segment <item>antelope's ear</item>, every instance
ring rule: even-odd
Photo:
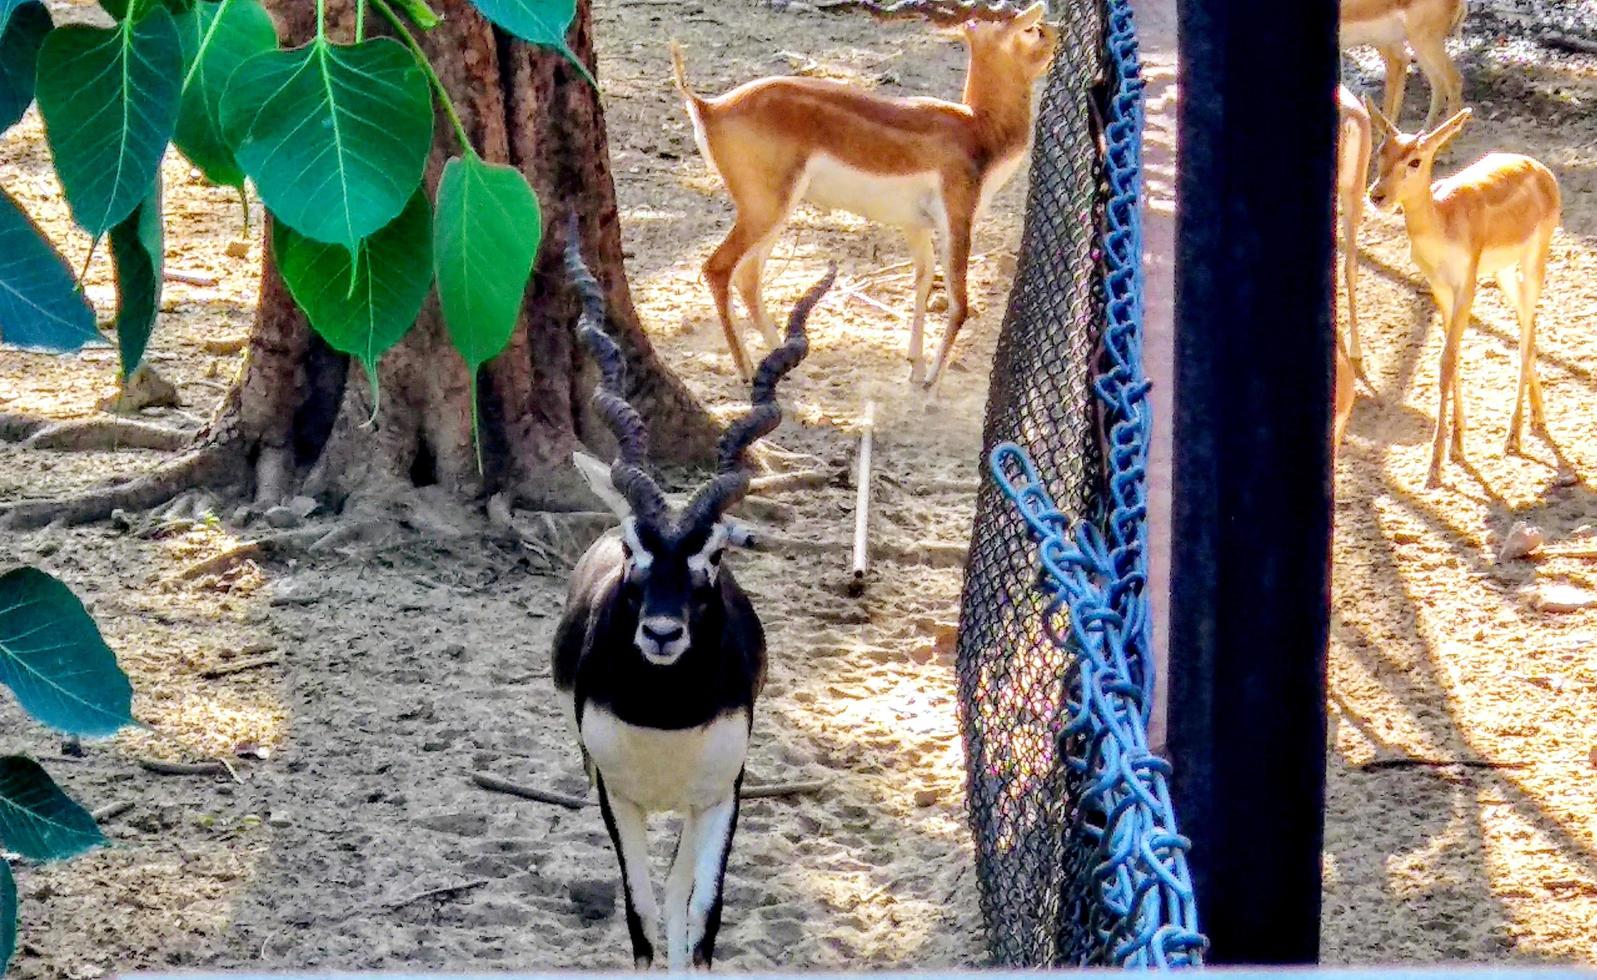
[[[1466,106],[1422,138],[1425,144],[1432,149],[1438,149],[1456,135],[1470,118],[1472,114],[1472,110]]]
[[[1039,23],[1047,11],[1046,3],[1040,0],[1017,15],[1014,23],[1021,29],[1028,29]]]
[[[632,509],[623,495],[615,488],[611,476],[611,467],[599,460],[581,451],[574,451],[573,456],[573,463],[588,484],[591,490],[620,518],[624,520],[632,516]]]

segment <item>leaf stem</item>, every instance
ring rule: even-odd
[[[457,138],[465,153],[476,156],[476,152],[459,116],[450,95],[414,36],[386,0],[373,0],[376,9],[387,19],[410,49],[435,90],[440,103],[455,130]]]
[[[198,71],[201,63],[215,35],[233,0],[221,0],[201,41],[196,50],[194,60],[184,77],[181,91],[185,93]]]
[[[356,7],[355,38],[355,43],[361,43],[365,38],[365,27],[367,0],[357,0]]]
[[[317,41],[326,41],[326,21],[325,0],[316,0]]]

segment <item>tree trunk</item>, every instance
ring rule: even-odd
[[[467,0],[434,2],[444,21],[420,39],[482,157],[492,162],[508,162],[524,172],[540,197],[546,233],[517,329],[506,351],[483,369],[479,387],[482,467],[473,448],[466,366],[450,346],[435,298],[429,300],[411,334],[379,362],[381,396],[375,414],[360,362],[333,352],[312,333],[284,285],[266,248],[258,312],[242,376],[210,429],[210,437],[235,443],[234,463],[257,503],[268,505],[299,491],[340,500],[358,494],[434,484],[465,497],[504,491],[516,504],[563,509],[588,501],[569,460],[580,443],[608,453],[613,443],[587,407],[594,374],[573,332],[579,306],[562,269],[568,215],[579,214],[584,254],[608,298],[611,330],[628,357],[631,399],[650,423],[653,452],[660,461],[698,462],[711,457],[717,427],[676,377],[660,362],[639,325],[624,271],[618,213],[600,96],[562,57],[512,40],[481,17]],[[302,44],[315,34],[314,5],[303,0],[267,0],[286,45]],[[446,159],[461,152],[451,127],[441,113],[425,181],[434,190]],[[594,66],[590,0],[580,0],[569,45],[587,65]],[[329,33],[336,38],[353,37],[354,0],[329,0]],[[368,33],[387,26],[371,14]]]

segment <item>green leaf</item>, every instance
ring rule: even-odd
[[[99,0],[99,5],[118,22],[125,20],[130,5],[128,0]],[[186,13],[195,6],[195,0],[160,0],[160,5],[164,6],[169,12],[175,15]],[[155,5],[156,0],[140,0],[141,8]]]
[[[0,757],[0,846],[29,859],[43,862],[65,860],[79,855],[106,842],[92,815],[64,793],[36,761],[22,756]]]
[[[542,233],[542,222],[538,199],[521,172],[507,166],[490,164],[474,155],[451,160],[445,167],[437,190],[437,213],[434,224],[434,259],[440,303],[452,342],[473,372],[504,349],[515,327]]]
[[[129,215],[148,194],[176,125],[183,62],[175,24],[164,8],[156,7],[109,30],[77,25],[55,29],[45,41],[39,57],[37,95],[55,165],[76,222],[97,239]]]
[[[567,44],[566,37],[576,13],[576,0],[471,0],[480,12],[496,25],[525,41],[559,52],[596,88],[598,84],[589,71]]]
[[[36,225],[4,191],[0,189],[0,343],[30,349],[60,352],[76,351],[87,344],[105,341],[96,328],[95,313],[79,292],[72,271]]]
[[[110,231],[110,246],[115,268],[118,300],[118,309],[115,327],[119,349],[122,380],[126,380],[141,363],[158,314],[162,288],[164,258],[161,191],[161,182],[158,178],[149,197],[126,219]]]
[[[277,50],[277,36],[273,21],[257,0],[224,0],[220,3],[200,3],[176,20],[186,68],[174,141],[179,149],[214,184],[242,188],[245,177],[222,134],[220,108],[229,77],[243,62],[258,54]]]
[[[320,39],[298,49],[259,54],[244,62],[231,76],[222,101],[222,130],[239,163],[274,216],[310,239],[342,245],[352,253],[359,241],[395,219],[420,183],[432,141],[433,112],[427,80],[411,52],[393,39],[381,38],[350,45],[335,45]]]
[[[418,190],[400,216],[359,245],[354,261],[340,246],[316,242],[279,223],[274,225],[274,249],[278,270],[314,329],[335,349],[360,359],[372,384],[374,409],[377,402],[377,360],[400,341],[413,325],[432,284],[432,214],[425,192]]]
[[[54,25],[44,4],[27,0],[13,11],[5,8],[6,0],[0,0],[0,134],[21,119],[33,99],[39,49]]]
[[[17,933],[18,905],[16,884],[8,861],[0,859],[0,976],[3,976],[15,951]]]
[[[425,0],[393,0],[392,6],[404,13],[406,17],[423,30],[431,30],[441,22],[441,18],[429,5]]]
[[[12,689],[22,708],[37,720],[60,731],[85,737],[105,737],[134,722],[131,713],[131,686],[89,614],[66,584],[37,569],[23,566],[0,576],[0,683]]]

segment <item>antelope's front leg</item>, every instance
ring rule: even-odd
[[[688,906],[693,889],[696,858],[696,837],[698,822],[695,814],[690,811],[684,813],[679,839],[665,888],[665,917],[668,967],[673,973],[687,970],[689,951],[688,928]]]
[[[649,875],[646,829],[646,816],[642,808],[630,801],[609,795],[601,773],[598,783],[601,812],[615,849],[621,872],[628,927],[634,955],[634,964],[637,969],[646,969],[651,966],[658,941],[658,909]]]
[[[714,946],[721,921],[725,873],[739,810],[739,790],[742,778],[740,773],[737,785],[727,799],[707,809],[696,811],[694,818],[696,824],[694,870],[692,892],[688,904],[688,935],[692,950],[692,960],[694,968],[708,970],[712,963]]]

